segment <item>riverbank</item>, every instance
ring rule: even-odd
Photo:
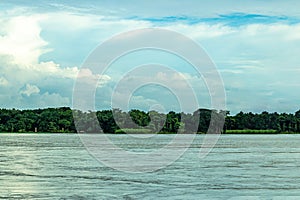
[[[155,133],[147,131],[148,132],[136,132],[138,131],[129,132],[121,131],[121,130],[114,133],[89,133],[83,132],[79,133],[75,132],[1,132],[0,134],[38,134],[36,135],[43,134],[62,134],[66,135],[83,134],[110,134],[115,135],[134,134],[158,134],[162,135],[173,134],[178,134],[180,133],[172,132],[161,132]],[[229,130],[231,131],[226,131],[226,133],[221,133],[221,135],[273,135],[292,134],[300,134],[300,132],[280,132],[268,130]],[[195,133],[198,135],[206,135],[206,133],[200,132]],[[191,134],[189,133],[181,133],[184,134]]]
[[[146,112],[141,110],[133,109],[129,111],[123,111],[119,109],[96,111],[91,111],[85,112],[78,110],[73,110],[67,107],[49,108],[29,110],[5,109],[0,109],[0,132],[41,133],[45,132],[48,133],[95,133],[99,132],[110,133],[138,133],[149,134],[160,131],[162,134],[179,132],[188,133],[192,130],[200,133],[206,133],[211,126],[216,130],[220,131],[227,134],[268,134],[285,133],[289,134],[300,133],[300,110],[293,114],[281,113],[269,113],[265,111],[261,113],[245,113],[241,112],[235,115],[230,115],[229,111],[224,111],[208,109],[199,109],[191,113],[169,111],[168,113],[160,113],[154,110]]]

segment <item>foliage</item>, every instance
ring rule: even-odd
[[[226,134],[275,134],[279,132],[276,130],[250,130],[244,129],[246,130],[228,130],[227,129]]]
[[[59,132],[66,133],[121,133],[125,132],[136,133],[208,133],[246,134],[289,133],[300,133],[300,110],[293,114],[282,113],[280,114],[276,112],[272,113],[265,112],[259,113],[248,113],[240,112],[234,116],[230,116],[228,111],[220,111],[205,109],[199,109],[192,113],[178,113],[171,111],[166,114],[155,111],[146,112],[135,109],[125,112],[119,109],[96,111],[91,111],[85,112],[77,110],[72,110],[66,106],[59,108],[50,108],[30,110],[4,109],[0,109],[0,132],[46,132],[55,133]],[[74,117],[76,117],[76,127],[74,121]],[[222,129],[223,121],[225,123]]]
[[[60,108],[53,108],[30,110],[0,109],[0,132],[64,132],[68,133],[71,132],[75,132],[75,126],[73,120],[72,109],[65,107]]]
[[[120,134],[126,134],[124,133],[129,134],[146,134],[153,133],[152,130],[148,129],[143,129],[139,128],[141,129],[119,129],[114,132]]]

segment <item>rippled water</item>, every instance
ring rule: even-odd
[[[300,135],[223,135],[211,153],[202,160],[198,156],[204,135],[197,135],[195,141],[184,155],[173,164],[155,172],[149,173],[126,173],[106,167],[89,154],[82,144],[78,135],[48,134],[0,134],[0,198],[5,199],[144,199],[253,199],[300,199]],[[137,151],[162,146],[171,140],[173,135],[160,135],[150,140],[144,139],[141,145],[138,140],[126,135],[110,135],[111,139],[117,144],[125,148]]]

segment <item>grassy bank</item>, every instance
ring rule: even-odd
[[[226,130],[225,134],[277,134],[280,133],[276,130]]]

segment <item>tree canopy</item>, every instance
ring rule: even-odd
[[[270,113],[265,111],[261,113],[257,113],[247,112],[249,113],[240,112],[232,116],[228,115],[229,112],[204,109],[199,109],[192,113],[177,113],[173,111],[166,113],[160,113],[156,111],[151,111],[147,112],[135,109],[126,112],[119,109],[83,112],[76,110],[72,111],[69,107],[62,107],[60,108],[51,108],[28,110],[6,109],[0,109],[0,132],[20,132],[73,133],[77,132],[84,133],[120,133],[129,131],[135,133],[147,133],[151,132],[158,133],[175,133],[179,131],[183,133],[191,133],[195,132],[202,133],[207,133],[209,129],[211,133],[218,132],[226,133],[232,130],[258,130],[273,130],[273,132],[281,133],[285,132],[290,133],[300,133],[300,110],[293,114],[287,113]],[[222,118],[225,115],[225,122],[223,127]],[[74,115],[76,118],[76,127],[74,121]]]

